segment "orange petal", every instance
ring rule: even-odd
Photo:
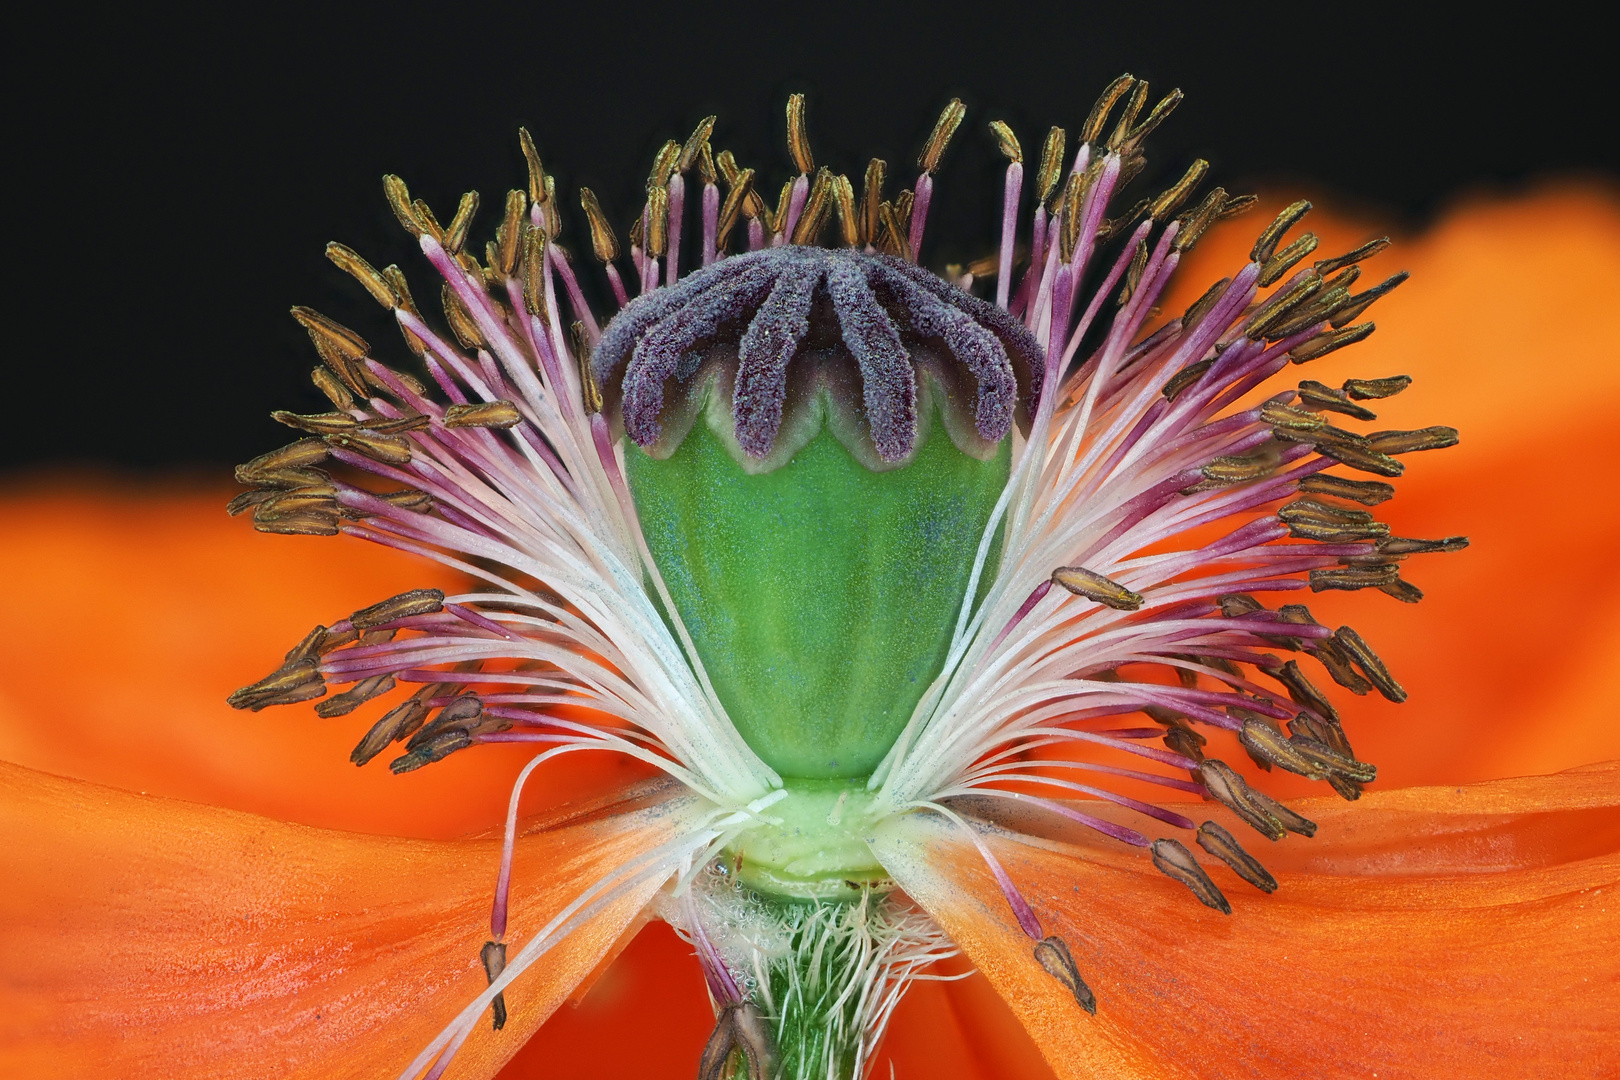
[[[1090,1018],[1039,964],[972,843],[935,815],[910,815],[885,826],[875,849],[898,882],[933,914],[1015,1010],[1060,1077],[1276,1077],[1595,1076],[1612,1065],[1613,1031],[1619,1030],[1620,910],[1620,762],[1542,778],[1369,794],[1352,806],[1325,800],[1297,804],[1322,826],[1315,839],[1247,845],[1271,867],[1282,886],[1271,897],[1256,892],[1218,863],[1210,873],[1234,905],[1231,917],[1207,909],[1132,849],[992,832],[983,838],[1036,911],[1046,933],[1064,936],[1100,1005]]]
[[[511,783],[533,749],[519,745],[479,747],[403,777],[390,774],[385,757],[357,770],[348,752],[394,699],[376,701],[347,717],[321,720],[310,703],[245,714],[224,704],[229,692],[266,674],[312,626],[412,587],[462,588],[456,576],[422,559],[353,539],[265,536],[222,509],[233,492],[222,486],[155,485],[145,489],[78,478],[43,479],[0,496],[0,561],[10,610],[28,615],[0,620],[0,760],[89,781],[324,827],[390,835],[453,838],[503,822]],[[524,804],[538,809],[620,788],[647,777],[647,770],[618,754],[577,754],[533,777]]]
[[[1328,625],[1352,624],[1373,645],[1413,697],[1399,708],[1378,697],[1334,696],[1359,755],[1380,767],[1380,786],[1469,782],[1513,774],[1550,772],[1620,756],[1620,681],[1608,676],[1620,641],[1620,563],[1612,557],[1620,520],[1620,476],[1620,345],[1603,315],[1620,295],[1620,203],[1609,188],[1565,184],[1513,199],[1474,199],[1459,205],[1421,236],[1403,239],[1367,264],[1363,287],[1405,268],[1413,277],[1367,312],[1379,330],[1363,343],[1282,373],[1278,380],[1312,379],[1338,386],[1346,377],[1413,375],[1414,386],[1395,398],[1367,403],[1380,415],[1372,429],[1453,425],[1462,433],[1456,448],[1410,455],[1395,498],[1377,510],[1399,536],[1470,535],[1473,547],[1456,555],[1413,557],[1402,572],[1429,595],[1414,607],[1371,592],[1309,596],[1311,610]],[[1214,280],[1243,266],[1255,234],[1287,199],[1279,196],[1252,214],[1215,227],[1182,265],[1165,311],[1178,312]],[[1324,238],[1318,253],[1336,255],[1388,229],[1320,205],[1295,231],[1314,230]],[[1268,786],[1285,794],[1315,793],[1305,781],[1282,777]]]
[[[442,842],[388,839],[310,829],[233,812],[123,793],[0,764],[0,803],[7,839],[7,885],[0,893],[0,1074],[18,1077],[393,1077],[486,985],[478,951],[485,941],[500,838]],[[683,831],[690,798],[666,784],[527,829],[517,846],[513,875],[511,953],[595,879]],[[659,887],[655,880],[629,888],[541,958],[507,992],[511,1018],[498,1034],[483,1020],[447,1075],[491,1077],[597,964]],[[580,1070],[600,1060],[601,1047],[581,1047]]]

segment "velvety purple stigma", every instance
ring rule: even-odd
[[[916,348],[955,362],[976,388],[972,414],[978,435],[993,444],[1006,436],[1021,405],[1032,414],[1044,360],[1039,345],[1018,319],[917,267],[886,255],[804,246],[782,246],[734,256],[697,271],[676,284],[633,301],[608,325],[591,360],[599,386],[619,386],[626,432],[639,446],[648,447],[659,438],[668,382],[687,378],[713,346],[734,346],[738,357],[732,410],[738,444],[754,458],[767,457],[781,428],[788,387],[788,366],[809,338],[839,346],[855,361],[862,387],[862,407],[878,457],[887,462],[903,460],[915,449],[918,437]]]

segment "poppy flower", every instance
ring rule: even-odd
[[[19,498],[15,561],[63,560],[37,608],[67,632],[14,652],[37,676],[76,635],[128,630],[106,665],[49,682],[15,673],[9,757],[198,796],[214,776],[302,773],[304,783],[224,794],[317,823],[438,837],[501,822],[473,840],[359,835],[112,790],[8,766],[2,776],[18,871],[5,899],[7,1056],[21,1074],[492,1075],[565,1000],[583,995],[649,916],[674,924],[695,949],[718,1022],[691,1047],[701,1075],[865,1072],[892,1017],[972,1000],[922,1041],[900,1025],[889,1046],[903,1067],[969,1075],[1006,1023],[984,994],[991,987],[1057,1075],[1246,1075],[1597,1072],[1613,1020],[1610,891],[1620,862],[1620,782],[1606,765],[1484,785],[1362,791],[1372,780],[1460,780],[1613,755],[1572,698],[1562,737],[1548,738],[1546,677],[1515,699],[1512,681],[1568,663],[1568,638],[1605,630],[1603,532],[1615,507],[1589,498],[1559,546],[1586,602],[1533,610],[1543,588],[1524,569],[1550,538],[1514,501],[1558,481],[1524,422],[1591,418],[1582,448],[1602,470],[1606,372],[1513,395],[1527,335],[1568,334],[1559,354],[1596,362],[1566,304],[1613,293],[1613,204],[1581,193],[1461,217],[1424,246],[1455,307],[1393,296],[1444,359],[1362,378],[1260,387],[1285,366],[1336,371],[1368,305],[1400,281],[1353,292],[1357,263],[1381,248],[1351,224],[1288,238],[1305,207],[1292,202],[1234,255],[1215,223],[1244,205],[1220,189],[1191,200],[1200,168],[1140,210],[1108,220],[1109,201],[1163,113],[1123,79],[1087,121],[1073,162],[1049,136],[1031,221],[1020,214],[1023,150],[1003,126],[1009,193],[993,303],[916,269],[938,159],[961,117],[953,103],[924,152],[917,186],[888,201],[813,166],[798,101],[789,107],[797,178],[772,210],[702,129],[662,152],[631,242],[636,301],[617,274],[617,239],[587,193],[589,236],[624,310],[604,328],[592,321],[558,237],[558,197],[525,135],[532,171],[480,263],[464,249],[474,198],[444,227],[392,177],[390,202],[439,271],[452,344],[423,321],[398,270],[375,271],[345,247],[328,252],[390,310],[450,405],[374,359],[360,336],[304,309],[333,412],[281,418],[308,436],[241,469],[251,490],[232,505],[269,532],[357,535],[441,560],[448,572],[301,635],[276,672],[232,695],[238,708],[316,701],[326,727],[276,768],[241,759],[166,771],[180,723],[229,759],[243,723],[182,702],[203,680],[162,638],[218,648],[222,626],[309,610],[301,590],[333,600],[403,567],[351,551],[324,582],[303,554],[263,568],[257,607],[91,590],[70,561],[75,543],[203,581],[227,542],[183,503]],[[1332,625],[1343,605],[1266,605],[1281,590],[1419,597],[1404,556],[1460,549],[1460,541],[1407,539],[1366,512],[1391,490],[1328,469],[1396,476],[1402,454],[1452,444],[1451,428],[1344,431],[1341,418],[1404,421],[1408,373],[1433,374],[1486,434],[1500,553],[1464,575],[1446,642]],[[350,757],[361,765],[403,741],[381,801],[333,799],[309,747],[398,683],[421,686],[373,721]],[[1475,707],[1419,733],[1368,706],[1340,714],[1298,660],[1369,701],[1470,684],[1455,666],[1502,655]],[[132,752],[121,762],[40,727],[89,713],[61,685],[141,709],[85,736]],[[1455,470],[1398,524],[1450,519],[1484,483]],[[585,798],[519,826],[523,781],[561,756],[550,793]],[[1181,259],[1224,257],[1230,278],[1178,299],[1168,280]],[[686,170],[701,180],[697,270],[679,276]],[[493,771],[526,744],[541,748],[502,809]],[[926,994],[957,948],[984,979]],[[1466,375],[1443,370],[1467,334],[1485,338]],[[1557,649],[1503,625],[1540,619],[1559,630]],[[1329,782],[1340,798],[1275,801],[1309,780]],[[1539,295],[1522,278],[1538,258],[1564,274]],[[577,1069],[610,1060],[612,1047],[575,1046]],[[1375,738],[1348,744],[1358,712]],[[812,573],[830,552],[848,574]]]

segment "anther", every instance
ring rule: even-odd
[[[1163,873],[1187,886],[1202,903],[1229,916],[1231,912],[1230,904],[1218,888],[1184,845],[1173,839],[1160,839],[1153,842],[1151,849],[1153,865]]]
[[[543,319],[548,318],[545,296],[544,271],[547,237],[543,230],[525,226],[522,265],[522,278],[524,305],[528,314]]]
[[[1172,401],[1185,389],[1198,381],[1213,365],[1215,361],[1211,358],[1197,362],[1183,369],[1164,384],[1160,391],[1166,399]]]
[[[832,211],[833,191],[833,176],[825,166],[818,170],[803,208],[796,222],[790,242],[797,245],[814,244]]]
[[[520,147],[526,162],[528,175],[528,195],[530,202],[537,205],[544,204],[549,197],[545,182],[546,176],[534,142],[526,128],[520,126],[519,131]]]
[[[350,617],[349,621],[356,630],[363,631],[399,619],[440,612],[443,606],[444,593],[439,589],[426,588],[408,591],[356,611]]]
[[[475,190],[463,194],[449,226],[445,230],[444,248],[451,254],[459,253],[464,247],[472,219],[476,214],[479,204],[479,195]]]
[[[468,310],[449,284],[445,283],[441,288],[441,306],[454,336],[466,348],[470,350],[486,349],[487,345]]]
[[[483,723],[483,702],[475,693],[467,693],[459,696],[448,705],[441,709],[439,715],[409,739],[406,745],[408,751],[413,751],[437,741],[452,732],[461,732],[469,735]]]
[[[267,479],[286,470],[307,468],[325,461],[329,454],[327,445],[319,439],[303,439],[257,457],[235,469],[235,478],[240,484],[263,484]]]
[[[717,116],[711,115],[700,122],[680,150],[676,164],[676,171],[683,174],[690,170],[701,154],[703,147],[707,145],[717,121]]]
[[[277,493],[255,504],[253,520],[256,531],[272,534],[329,536],[338,534],[339,528],[339,511],[334,497],[329,490],[296,489]]]
[[[1392,702],[1401,703],[1407,699],[1408,694],[1390,673],[1387,667],[1354,629],[1348,626],[1342,626],[1336,631],[1333,639],[1362,671],[1383,696]]]
[[[420,729],[426,717],[431,710],[427,702],[449,689],[445,684],[427,684],[408,700],[392,709],[373,725],[351,753],[350,760],[357,766],[365,765],[390,744],[407,738]]]
[[[1409,431],[1386,431],[1374,433],[1368,437],[1371,449],[1382,454],[1393,455],[1456,446],[1460,438],[1457,429],[1445,426],[1433,426],[1427,428]]]
[[[801,94],[792,94],[788,99],[786,107],[788,149],[800,174],[807,175],[815,171],[814,159],[808,143],[805,120],[805,96]]]
[[[1416,554],[1441,553],[1451,553],[1462,550],[1470,545],[1468,537],[1455,536],[1434,540],[1394,537],[1387,537],[1377,542],[1377,549],[1380,555],[1398,557]]]
[[[869,163],[864,175],[860,225],[860,238],[862,243],[875,245],[882,223],[879,209],[883,206],[882,191],[885,180],[886,164],[882,159],[872,158]]]
[[[504,943],[489,941],[482,946],[480,953],[480,960],[490,984],[503,972],[506,964],[506,947]],[[507,1019],[507,1011],[503,993],[497,993],[492,1000],[493,1030],[498,1031],[502,1029]]]
[[[1178,89],[1174,89],[1157,103],[1145,118],[1129,130],[1118,145],[1122,156],[1139,158],[1135,151],[1141,144],[1174,110],[1184,98],[1183,92]],[[1144,81],[1138,88],[1145,99],[1147,85]]]
[[[335,376],[325,367],[317,367],[311,370],[311,381],[339,411],[350,409],[354,406],[354,398],[344,383]]]
[[[1065,941],[1060,936],[1052,935],[1044,938],[1034,946],[1033,956],[1044,970],[1060,982],[1073,996],[1078,1004],[1089,1014],[1096,1015],[1096,997],[1080,975],[1077,965]]]
[[[359,426],[359,422],[345,412],[331,412],[323,414],[297,414],[284,410],[273,410],[270,417],[282,424],[311,434],[322,435],[352,430]]]
[[[1296,432],[1317,432],[1327,427],[1326,421],[1317,413],[1292,407],[1273,401],[1268,401],[1261,405],[1260,413],[1261,419],[1275,429],[1279,428]]]
[[[415,237],[420,237],[426,229],[419,219],[405,183],[398,175],[388,174],[383,177],[385,197],[401,225]]]
[[[472,736],[466,730],[456,729],[447,732],[390,762],[389,767],[396,775],[406,773],[436,762],[459,750],[472,745]]]
[[[1380,399],[1394,396],[1410,386],[1413,380],[1410,376],[1398,375],[1379,379],[1347,379],[1343,385],[1343,390],[1349,397],[1357,400]]]
[[[1314,441],[1318,452],[1355,470],[1390,477],[1398,477],[1404,473],[1404,464],[1386,454],[1347,442]]]
[[[741,217],[750,199],[758,202],[758,196],[753,192],[754,169],[746,169],[734,174],[730,181],[730,190],[719,216],[717,235],[717,250],[723,251],[728,247],[730,235]]]
[[[937,169],[944,151],[965,116],[965,107],[959,99],[953,98],[943,110],[934,127],[928,140],[918,158],[918,166],[926,173],[932,173]]]
[[[1389,246],[1391,242],[1387,236],[1367,242],[1343,256],[1318,261],[1315,265],[1317,272],[1325,276],[1330,275],[1345,267],[1351,266],[1377,254]]]
[[[321,358],[356,396],[364,396],[364,392],[353,369],[354,365],[369,353],[369,345],[359,335],[307,307],[297,305],[291,309],[292,316],[304,327]]]
[[[1147,213],[1149,217],[1157,221],[1167,220],[1177,210],[1207,173],[1209,162],[1197,158],[1178,181],[1150,203]]]
[[[1047,209],[1051,210],[1050,201],[1058,189],[1064,163],[1064,153],[1066,136],[1063,128],[1054,126],[1049,131],[1044,141],[1036,183],[1035,190],[1038,201],[1049,204]]]
[[[656,187],[648,191],[646,210],[646,249],[648,254],[656,258],[660,258],[667,252],[669,222],[668,217],[669,211],[668,192],[666,188]]]
[[[1318,472],[1299,481],[1299,491],[1304,493],[1323,494],[1346,499],[1366,505],[1377,505],[1393,497],[1395,490],[1393,486],[1379,481],[1362,481],[1344,478]]]
[[[1368,322],[1341,330],[1331,330],[1314,337],[1291,350],[1289,354],[1293,363],[1300,364],[1317,359],[1339,349],[1363,340],[1376,330],[1375,324]]]
[[[1312,209],[1312,204],[1307,200],[1298,200],[1283,209],[1258,237],[1251,251],[1251,261],[1264,264],[1272,257],[1283,235]]]
[[[1250,339],[1273,338],[1280,336],[1274,331],[1296,307],[1312,297],[1323,286],[1323,280],[1312,272],[1306,274],[1297,282],[1268,299],[1254,315],[1245,332]]]
[[[445,411],[443,422],[446,428],[467,427],[494,428],[503,429],[512,427],[521,422],[522,417],[516,405],[510,401],[498,400],[490,402],[451,405]]]
[[[1298,392],[1304,408],[1335,412],[1350,416],[1355,419],[1367,421],[1376,419],[1376,414],[1362,406],[1355,404],[1344,390],[1335,389],[1313,380],[1303,380],[1299,383]]]
[[[1324,743],[1297,735],[1286,737],[1278,730],[1263,722],[1251,721],[1245,723],[1239,739],[1247,750],[1279,767],[1314,780],[1322,780],[1335,774],[1363,783],[1370,782],[1377,776],[1375,767],[1340,754]]]
[[[1335,683],[1359,696],[1364,695],[1372,688],[1371,684],[1356,671],[1342,648],[1331,638],[1314,640],[1308,646],[1310,652],[1329,674]]]
[[[1230,809],[1257,831],[1274,841],[1280,840],[1290,831],[1310,838],[1317,829],[1314,823],[1292,811],[1263,793],[1250,787],[1240,774],[1218,759],[1210,759],[1202,761],[1196,776],[1204,785],[1210,796]]]
[[[1403,270],[1376,286],[1354,297],[1350,301],[1335,312],[1330,324],[1335,330],[1355,319],[1373,303],[1400,285],[1411,275]]]
[[[1106,147],[1111,151],[1119,152],[1122,158],[1130,156],[1123,152],[1128,136],[1135,126],[1137,118],[1146,102],[1149,86],[1148,82],[1144,80],[1136,82],[1115,126],[1106,143]]]
[[[329,242],[326,247],[325,252],[328,259],[358,281],[379,304],[391,311],[398,301],[393,290],[382,276],[362,257],[350,247],[336,242]]]
[[[1206,480],[1222,484],[1242,483],[1260,479],[1271,474],[1278,465],[1276,453],[1263,450],[1246,455],[1219,456],[1200,469]]]
[[[1082,567],[1062,567],[1052,573],[1051,580],[1073,594],[1117,610],[1134,611],[1140,608],[1144,599],[1141,595],[1108,578]]]
[[[1393,563],[1350,567],[1317,569],[1309,572],[1309,583],[1312,591],[1318,592],[1332,590],[1353,591],[1369,587],[1383,587],[1398,581],[1398,567]]]
[[[356,452],[374,460],[391,465],[404,465],[410,463],[411,455],[409,444],[406,440],[393,436],[368,434],[362,431],[335,433],[325,437],[325,441],[334,446]]]
[[[366,679],[356,684],[349,690],[335,695],[317,704],[314,711],[323,718],[331,718],[346,715],[370,700],[394,689],[395,681],[391,675],[383,674]]]
[[[1313,233],[1306,233],[1270,257],[1264,262],[1257,281],[1259,287],[1268,287],[1280,280],[1292,268],[1316,249],[1320,239]]]
[[[1215,283],[1186,309],[1181,318],[1182,332],[1188,333],[1199,324],[1224,294],[1230,284],[1231,278],[1223,278]]]
[[[1135,81],[1131,75],[1123,74],[1117,78],[1105,89],[1092,108],[1080,132],[1080,142],[1085,143],[1095,143],[1106,123],[1109,114],[1118,100],[1130,90]],[[1061,157],[1061,143],[1058,150]]]
[[[1206,821],[1198,829],[1197,842],[1204,850],[1225,862],[1236,874],[1255,887],[1267,893],[1273,893],[1278,887],[1275,879],[1258,860],[1244,850],[1230,833],[1214,821]]]
[[[1189,252],[1210,226],[1222,217],[1226,203],[1227,193],[1223,187],[1213,188],[1195,209],[1184,213],[1179,219],[1181,227],[1172,246],[1175,252],[1182,254]]]
[[[1014,132],[1004,121],[993,121],[988,125],[997,142],[999,151],[1007,158],[1010,163],[1020,164],[1024,161],[1021,146]]]
[[[581,187],[580,192],[580,201],[586,215],[592,242],[593,252],[598,260],[605,264],[613,262],[618,256],[619,250],[617,238],[592,189]]]
[[[247,709],[257,712],[268,706],[301,702],[322,696],[327,691],[315,659],[306,659],[285,666],[256,682],[233,692],[226,700],[235,709]]]
[[[860,223],[855,206],[853,187],[847,176],[840,174],[833,178],[832,199],[842,242],[845,247],[854,248],[860,244]]]

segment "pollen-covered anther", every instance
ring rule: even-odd
[[[350,689],[322,701],[315,706],[316,714],[324,718],[331,718],[346,715],[373,698],[383,695],[393,689],[395,682],[392,676],[385,674],[371,677],[361,681]]]
[[[281,668],[260,680],[234,692],[227,698],[228,704],[237,709],[247,709],[256,712],[273,705],[292,704],[320,697],[326,693],[326,687],[315,659],[305,659]]]
[[[437,613],[443,609],[444,594],[441,590],[429,588],[406,591],[380,602],[355,611],[348,620],[354,629],[362,631],[396,620],[420,615]]]
[[[1065,941],[1060,936],[1052,935],[1044,938],[1034,946],[1033,956],[1043,969],[1064,985],[1083,1009],[1090,1014],[1095,1014],[1097,1007],[1095,995],[1080,975],[1077,965]]]
[[[1211,758],[1201,763],[1197,774],[1210,796],[1229,808],[1247,823],[1275,842],[1290,832],[1309,837],[1314,835],[1317,827],[1314,823],[1284,806],[1263,793],[1250,787],[1240,774],[1220,760]]]
[[[1073,594],[1117,610],[1134,611],[1139,609],[1144,601],[1143,596],[1108,578],[1082,567],[1062,567],[1053,572],[1051,580]]]
[[[445,428],[474,427],[503,429],[515,426],[522,421],[522,416],[516,405],[510,401],[499,400],[488,402],[452,405],[446,408],[443,420]]]
[[[1297,735],[1285,737],[1281,732],[1264,722],[1251,720],[1245,723],[1240,734],[1240,740],[1246,749],[1257,756],[1279,767],[1314,780],[1324,780],[1334,774],[1360,783],[1368,783],[1376,778],[1376,767],[1340,754],[1324,743]]]
[[[1206,821],[1197,830],[1197,843],[1207,852],[1219,858],[1248,883],[1267,893],[1274,892],[1278,886],[1275,879],[1258,860],[1244,850],[1228,831],[1214,821]]]
[[[1231,909],[1230,904],[1212,880],[1184,845],[1173,839],[1164,838],[1154,841],[1151,847],[1152,864],[1163,873],[1187,886],[1202,903],[1229,916]]]

